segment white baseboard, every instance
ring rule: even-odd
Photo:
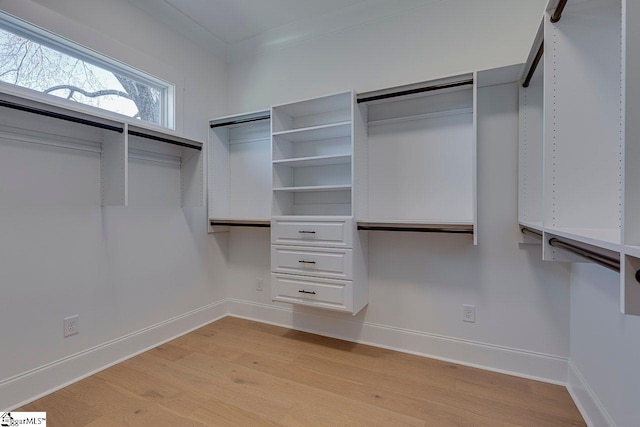
[[[427,357],[511,375],[565,386],[567,382],[568,362],[567,358],[455,338],[361,321],[318,310],[277,306],[234,299],[227,299],[230,316],[248,319],[321,335]]]
[[[586,422],[589,427],[616,427],[616,423],[593,391],[580,371],[574,363],[570,360],[568,366],[568,383],[567,388],[571,396]]]
[[[0,405],[3,411],[12,410],[107,368],[221,318],[227,316],[227,300],[222,300],[215,303],[208,305],[99,345],[0,382]]]

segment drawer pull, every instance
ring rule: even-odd
[[[297,292],[305,294],[309,294],[316,295],[316,292],[314,291],[310,291],[300,290]]]
[[[299,263],[308,264],[316,264],[316,262],[314,261],[307,261],[302,260],[298,261]]]
[[[297,232],[300,234],[316,234],[316,232],[314,231],[307,231],[301,230]]]

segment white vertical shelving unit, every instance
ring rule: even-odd
[[[353,94],[349,92],[273,107],[272,112],[273,206],[273,216],[300,215],[311,215],[330,216],[335,215],[352,216],[352,183],[353,137],[352,102]]]
[[[129,144],[129,156],[153,162],[172,164],[180,167],[181,206],[186,208],[191,207],[204,207],[204,155],[205,147],[202,143],[139,125],[128,124],[127,129]]]
[[[245,226],[258,227],[269,226],[271,219],[271,202],[272,198],[271,175],[270,111],[266,110],[218,118],[210,121],[209,154],[209,195],[208,206],[210,231],[228,231],[230,226]]]
[[[520,85],[519,92],[519,171],[518,175],[519,185],[518,210],[519,222],[522,227],[541,232],[543,228],[543,146],[544,88],[544,54],[543,54],[527,87]],[[544,25],[542,20],[525,68],[527,72],[536,60],[539,49],[543,46],[544,32]],[[542,240],[527,234],[522,234],[523,243],[541,244]]]
[[[9,140],[75,150],[99,153],[101,160],[100,172],[101,176],[101,206],[128,206],[129,182],[129,158],[136,158],[179,165],[181,169],[182,207],[204,206],[204,169],[202,151],[204,147],[203,143],[180,137],[170,131],[150,126],[114,119],[110,114],[90,113],[80,108],[53,99],[49,103],[41,97],[31,96],[9,90],[0,94],[0,107],[2,111],[0,118],[0,137]]]
[[[640,39],[640,5],[637,1],[629,0],[622,0],[622,59],[622,76],[624,88],[623,96],[624,108],[624,137],[625,141],[624,162],[624,184],[623,188],[624,204],[622,232],[624,258],[621,263],[621,308],[624,313],[640,315],[640,277],[637,273],[640,269],[640,189],[636,183],[640,182],[640,122],[637,117],[640,106],[640,53],[636,45]]]
[[[427,231],[440,229],[452,232],[473,234],[477,244],[477,213],[476,188],[477,88],[475,74],[471,73],[439,80],[360,94],[361,112],[366,117],[368,125],[368,141],[361,144],[356,162],[356,181],[366,183],[365,192],[356,195],[358,224],[363,229],[394,231]]]
[[[354,177],[356,144],[362,143],[366,126],[356,104],[355,94],[351,91],[307,100],[275,106],[271,108],[272,152],[272,181],[273,187],[271,235],[272,243],[271,259],[272,269],[271,292],[273,300],[357,314],[368,302],[367,235],[358,231],[353,217],[356,203],[355,197],[362,189],[356,187]]]
[[[634,184],[640,177],[640,126],[635,116],[640,104],[640,90],[636,83],[640,75],[640,55],[635,47],[636,40],[640,39],[640,5],[630,0],[586,0],[568,3],[560,21],[553,24],[550,19],[559,2],[550,2],[550,8],[544,17],[544,65],[536,72],[529,88],[521,90],[520,179],[520,225],[542,232],[543,259],[550,261],[581,262],[594,261],[620,271],[621,303],[621,313],[640,315],[640,225],[638,219],[640,205],[640,192]],[[540,129],[544,129],[542,136],[542,160],[540,164],[538,146]],[[538,185],[541,181],[542,200],[538,202]],[[538,108],[543,108],[542,123],[538,119]],[[543,90],[542,103],[539,98],[541,81]],[[542,208],[541,225],[539,221],[540,204]]]
[[[544,113],[544,227],[549,233],[618,251],[621,243],[622,181],[624,141],[622,132],[621,31],[621,5],[619,0],[591,0],[571,3],[561,21],[555,24],[550,22],[551,12],[546,13],[545,29],[546,60],[544,64],[545,84],[544,95],[546,107]],[[550,249],[544,255],[546,260],[562,255],[561,251]]]

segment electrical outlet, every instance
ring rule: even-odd
[[[79,317],[80,316],[76,315],[64,319],[63,321],[64,333],[64,337],[66,337],[80,333],[79,332]]]
[[[263,279],[261,278],[257,278],[256,281],[256,290],[259,291],[263,291]]]
[[[473,305],[463,305],[463,320],[464,322],[475,323],[476,321],[476,307]]]

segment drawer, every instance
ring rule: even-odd
[[[353,224],[353,219],[348,219],[319,221],[309,220],[298,220],[272,219],[271,230],[272,244],[283,245],[297,245],[327,247],[352,248]]]
[[[352,280],[352,250],[346,249],[310,248],[295,246],[272,246],[271,253],[271,259],[272,271],[275,273],[286,273],[309,276]]]
[[[352,311],[353,290],[351,281],[329,280],[330,279],[317,280],[285,274],[280,274],[272,273],[271,287],[272,299],[276,301],[313,306],[321,308],[350,312]]]

